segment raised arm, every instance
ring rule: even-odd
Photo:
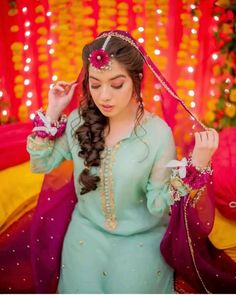
[[[72,83],[68,83],[61,81],[56,84],[49,92],[49,101],[48,108],[45,115],[43,112],[38,112],[37,118],[35,120],[35,127],[32,134],[27,137],[27,150],[30,155],[31,170],[36,173],[47,173],[60,164],[63,160],[68,159],[66,160],[72,159],[68,142],[68,135],[71,129],[71,116],[69,117],[65,130],[65,122],[60,119],[64,110],[71,100],[76,86],[77,84],[73,82]]]

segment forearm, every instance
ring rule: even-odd
[[[50,171],[53,167],[52,162],[50,159],[53,155],[54,142],[45,138],[41,138],[37,136],[31,135],[29,135],[27,139],[27,150],[30,155],[30,163],[31,171],[35,173],[46,173]]]

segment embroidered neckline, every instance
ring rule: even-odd
[[[135,133],[134,128],[130,133],[130,134],[115,144],[111,146],[105,146],[105,147],[101,155],[101,163],[99,171],[100,180],[99,185],[101,204],[102,209],[104,216],[104,226],[108,231],[113,231],[117,228],[118,224],[116,213],[115,204],[114,194],[113,189],[114,185],[113,174],[113,167],[115,160],[116,154],[123,140],[131,137]],[[141,128],[155,116],[155,114],[148,112],[144,118],[143,117],[141,121],[137,128]]]
[[[108,148],[103,151],[103,155],[102,157],[100,169],[100,183],[99,188],[100,192],[101,204],[105,219],[104,224],[104,226],[107,230],[112,231],[116,229],[118,224],[117,221],[116,214],[114,197],[113,188],[113,174],[112,176],[113,165],[115,160],[115,156],[120,144],[116,144],[114,148]]]

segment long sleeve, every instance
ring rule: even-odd
[[[40,143],[36,143],[33,135],[29,135],[27,139],[27,150],[30,155],[30,163],[31,171],[35,173],[47,173],[59,165],[62,161],[67,160],[71,160],[72,156],[70,150],[67,136],[70,131],[70,120],[68,119],[66,130],[64,134],[59,138],[53,141],[51,140],[45,140]]]
[[[158,150],[156,156],[155,162],[152,169],[150,177],[148,181],[146,194],[147,198],[147,206],[151,214],[155,214],[154,215],[166,212],[168,212],[169,208],[173,203],[173,199],[171,198],[171,194],[169,189],[171,172],[172,172],[171,168],[165,167],[168,162],[176,158],[176,151],[175,144],[171,129],[169,127],[165,130],[166,136]],[[183,188],[180,192],[181,195],[185,195],[186,192]]]

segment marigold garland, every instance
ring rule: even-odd
[[[235,21],[236,17],[236,10],[235,1],[231,0],[218,0],[215,4],[215,8],[213,12],[213,16],[216,21],[215,39],[218,46],[218,52],[214,53],[219,57],[216,60],[217,64],[213,65],[213,76],[216,81],[215,85],[217,85],[219,94],[217,99],[211,97],[212,103],[208,103],[208,110],[205,115],[205,120],[208,125],[217,129],[220,130],[226,127],[232,126],[236,126],[236,72],[235,68],[236,60],[236,25]]]

